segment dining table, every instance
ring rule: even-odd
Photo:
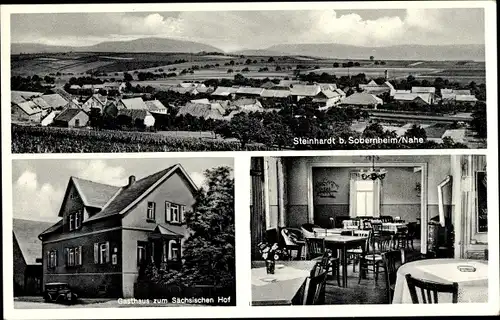
[[[368,238],[360,236],[345,236],[334,234],[336,235],[318,236],[316,238],[325,239],[325,246],[333,252],[337,252],[338,249],[341,252],[340,259],[342,267],[342,287],[347,287],[347,266],[348,262],[347,255],[347,250],[350,249],[360,248],[364,251],[365,243]]]
[[[454,282],[458,283],[458,303],[484,303],[488,302],[488,261],[484,260],[456,259],[447,258],[442,259],[432,259],[420,260],[404,264],[398,269],[393,299],[392,304],[405,304],[412,303],[411,297],[406,280],[405,275],[410,273],[412,277],[427,281],[431,281],[450,284]],[[451,303],[452,299],[451,293],[439,293],[438,296],[439,303]],[[420,291],[416,290],[420,300],[421,301]]]
[[[309,277],[317,262],[315,261],[303,261],[276,261],[274,274],[267,274],[265,261],[252,261],[251,277],[252,289],[252,306],[265,306],[288,305],[294,304],[304,288],[305,280]]]

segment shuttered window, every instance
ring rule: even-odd
[[[106,243],[94,243],[94,263],[97,264],[103,264],[111,262],[110,257],[110,249],[109,242],[104,242]]]

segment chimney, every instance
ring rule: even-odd
[[[132,175],[130,176],[129,177],[129,181],[127,187],[129,187],[135,183],[136,179],[137,178],[133,175]]]

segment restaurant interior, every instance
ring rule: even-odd
[[[251,158],[251,229],[252,305],[377,304],[488,302],[488,226],[486,192],[486,155],[417,155],[393,156],[372,154],[367,156],[255,157]]]

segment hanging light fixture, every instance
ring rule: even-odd
[[[375,160],[377,160],[380,158],[377,156],[368,156],[365,158],[372,161],[372,168],[366,171],[362,169],[360,171],[361,178],[364,180],[368,180],[369,179],[374,181],[375,180],[382,180],[386,177],[387,170],[383,169],[376,169],[375,166]]]

